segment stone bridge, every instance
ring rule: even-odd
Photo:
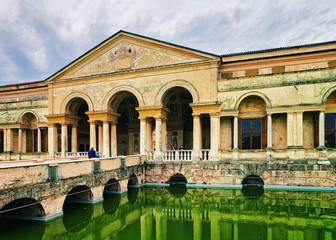
[[[124,157],[97,159],[69,160],[53,160],[21,162],[11,163],[10,166],[0,168],[1,182],[0,189],[0,208],[3,214],[7,216],[14,215],[23,215],[45,220],[56,216],[62,214],[63,208],[65,201],[73,202],[75,201],[93,203],[103,200],[104,192],[124,192],[129,187],[133,185],[137,186],[144,182],[144,174],[141,156]],[[17,212],[8,210],[14,208],[18,208]],[[21,208],[26,205],[31,205],[33,207]]]
[[[165,183],[171,181],[173,176],[183,176],[188,184],[210,184],[241,185],[245,180],[245,183],[258,183],[269,186],[302,186],[325,187],[335,187],[336,179],[333,165],[328,161],[321,162],[315,161],[261,160],[213,161],[148,161],[145,156],[136,155],[123,157],[92,159],[53,159],[5,162],[0,162],[0,174],[1,178],[0,189],[0,213],[7,216],[16,215],[33,217],[37,219],[46,220],[62,214],[65,202],[75,202],[94,203],[103,200],[104,193],[116,192],[121,193],[127,191],[128,187],[141,185],[145,183]],[[17,211],[10,211],[10,209],[17,209]],[[32,207],[22,208],[27,205]]]

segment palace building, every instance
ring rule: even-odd
[[[269,160],[321,160],[333,158],[336,154],[336,41],[306,45],[224,55],[217,55],[123,31],[119,31],[54,74],[42,81],[0,86],[0,160],[11,160],[39,158],[69,158],[86,157],[90,146],[99,151],[101,156],[110,157],[139,154],[146,155],[151,160],[217,160],[221,161],[262,159]]]

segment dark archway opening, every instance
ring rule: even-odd
[[[114,178],[112,179],[110,179],[106,184],[104,190],[104,195],[107,194],[114,194],[120,192],[121,188],[119,182]]]
[[[73,134],[77,134],[77,143],[75,143],[77,147],[76,147],[78,152],[85,152],[89,150],[90,146],[90,130],[89,121],[88,123],[89,118],[86,114],[86,113],[89,109],[88,105],[84,99],[78,97],[73,99],[68,103],[68,104],[66,108],[66,113],[70,115],[79,117],[77,129],[77,133],[74,133],[72,128],[68,126],[68,147],[67,151],[71,152],[76,149],[72,149],[72,136]],[[60,145],[60,138],[59,140],[59,147]]]
[[[182,87],[176,87],[169,89],[163,98],[163,106],[169,109],[167,124],[167,149],[162,150],[177,149],[192,149],[193,145],[193,123],[192,110],[189,104],[193,102],[192,96],[189,91]]]
[[[111,110],[120,114],[120,117],[118,118],[117,131],[117,155],[130,155],[139,154],[140,150],[140,145],[139,141],[140,137],[140,126],[139,115],[135,108],[139,106],[137,98],[130,92],[126,91],[122,91],[113,96],[109,104]]]
[[[90,203],[93,199],[93,195],[89,187],[82,185],[84,186],[78,186],[72,189],[68,194],[65,200],[63,207],[63,223],[66,229],[71,232],[77,232],[79,231],[89,224],[91,218],[93,213],[93,205]]]
[[[3,207],[0,211],[0,239],[26,239],[27,236],[31,237],[31,239],[42,239],[46,227],[44,221],[35,221],[40,219],[41,217],[45,217],[45,212],[42,206],[39,202],[34,199],[26,198],[22,198],[13,201]]]
[[[13,201],[3,207],[0,212],[2,213],[0,214],[1,218],[4,218],[9,217],[13,218],[18,217],[16,218],[25,217],[45,217],[45,213],[43,208],[42,206],[37,200],[29,198],[22,198]]]
[[[130,188],[138,187],[138,179],[136,175],[135,174],[131,174],[130,178],[129,179],[127,187]]]

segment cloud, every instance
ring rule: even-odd
[[[143,0],[139,1],[129,0],[99,0],[95,1],[87,0],[34,0],[29,1],[17,0],[2,0],[2,6],[0,10],[0,40],[1,66],[0,84],[15,82],[15,74],[23,81],[44,79],[116,32],[120,29],[201,50],[219,54],[271,48],[277,47],[336,40],[336,34],[334,30],[336,26],[336,7],[333,0],[326,0],[322,1],[314,0],[269,1],[263,0],[239,0],[235,1],[223,0],[204,1],[194,0],[183,1],[179,0]]]

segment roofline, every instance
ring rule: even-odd
[[[221,57],[228,57],[232,56],[243,55],[259,53],[271,52],[274,51],[291,49],[295,48],[308,47],[321,45],[330,44],[335,44],[336,42],[336,40],[332,41],[323,42],[308,44],[298,45],[283,47],[274,48],[259,50],[242,52],[226,54],[222,54]],[[304,54],[303,52],[302,54]]]
[[[74,63],[83,57],[87,54],[91,52],[98,47],[111,39],[117,35],[121,33],[131,34],[132,35],[150,40],[152,40],[166,44],[178,47],[183,48],[201,53],[210,55],[221,58],[221,55],[210,53],[191,48],[176,44],[164,41],[149,37],[141,35],[126,31],[122,30],[120,30],[114,34],[98,44],[68,64],[50,76],[45,79],[44,81],[46,81],[48,80],[59,73],[64,70],[72,64]]]
[[[25,82],[18,83],[14,83],[10,84],[0,85],[0,88],[7,87],[17,86],[22,85],[27,85],[39,83],[42,83],[46,80],[39,80],[35,81]]]

